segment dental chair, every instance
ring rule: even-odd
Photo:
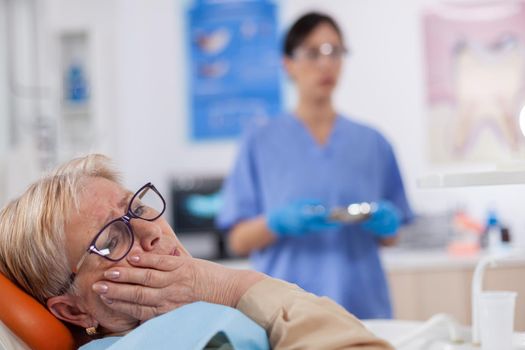
[[[68,350],[75,349],[75,345],[72,334],[68,328],[57,319],[43,306],[15,285],[2,274],[0,272],[0,350],[24,349],[43,350]]]

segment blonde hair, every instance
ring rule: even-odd
[[[52,296],[60,295],[69,282],[71,271],[65,252],[65,236],[64,227],[73,210],[79,210],[79,195],[82,190],[82,181],[87,177],[101,177],[120,184],[118,173],[113,169],[109,158],[99,154],[92,154],[87,156],[71,160],[30,186],[20,197],[12,201],[0,211],[0,272],[19,286],[43,304]]]

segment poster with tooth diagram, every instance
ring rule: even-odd
[[[280,76],[280,56],[277,37],[276,6],[270,0],[231,0],[227,1],[205,0],[196,0],[188,12],[188,29],[190,52],[190,95],[191,117],[191,136],[193,140],[204,140],[233,138],[239,135],[246,126],[259,120],[277,115],[281,109]]]
[[[525,103],[525,1],[509,1],[507,2],[485,2],[477,4],[473,2],[441,5],[426,9],[423,19],[426,67],[427,101],[429,120],[430,157],[432,162],[437,163],[467,162],[472,163],[503,162],[525,159],[525,148],[524,139],[519,127],[519,114]]]

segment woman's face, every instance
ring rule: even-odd
[[[294,50],[293,57],[285,57],[285,67],[289,75],[296,84],[300,97],[313,100],[330,98],[333,91],[337,84],[342,65],[342,53],[344,50],[344,46],[338,33],[332,26],[326,23],[321,23],[307,36],[302,44]]]
[[[65,228],[67,257],[72,270],[77,264],[89,246],[94,237],[106,223],[125,214],[130,200],[134,193],[127,191],[115,182],[99,177],[91,177],[86,180],[84,189],[80,197],[80,209],[69,218]],[[127,315],[118,313],[108,308],[91,288],[96,281],[104,280],[104,271],[111,267],[122,266],[131,267],[126,258],[114,263],[95,254],[89,254],[86,258],[77,274],[75,282],[78,287],[79,295],[78,299],[85,311],[90,314],[95,321],[109,333],[116,333],[123,332],[135,327],[139,321]],[[150,253],[171,255],[190,256],[181,243],[165,219],[161,217],[152,222],[139,219],[131,219],[130,223],[133,231],[135,240],[128,256],[137,253]]]

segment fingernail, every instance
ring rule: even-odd
[[[102,300],[104,302],[108,304],[112,304],[113,302],[113,300],[108,298],[103,295],[100,295],[100,297]]]
[[[99,294],[102,294],[107,292],[109,288],[108,287],[106,284],[102,283],[95,283],[92,287],[93,291],[94,291]]]
[[[130,256],[129,260],[133,262],[139,262],[140,258],[138,255],[133,255],[131,256]]]
[[[106,271],[104,274],[105,277],[111,279],[115,279],[119,278],[120,274],[120,272],[118,271],[114,271],[114,270],[112,271]]]

